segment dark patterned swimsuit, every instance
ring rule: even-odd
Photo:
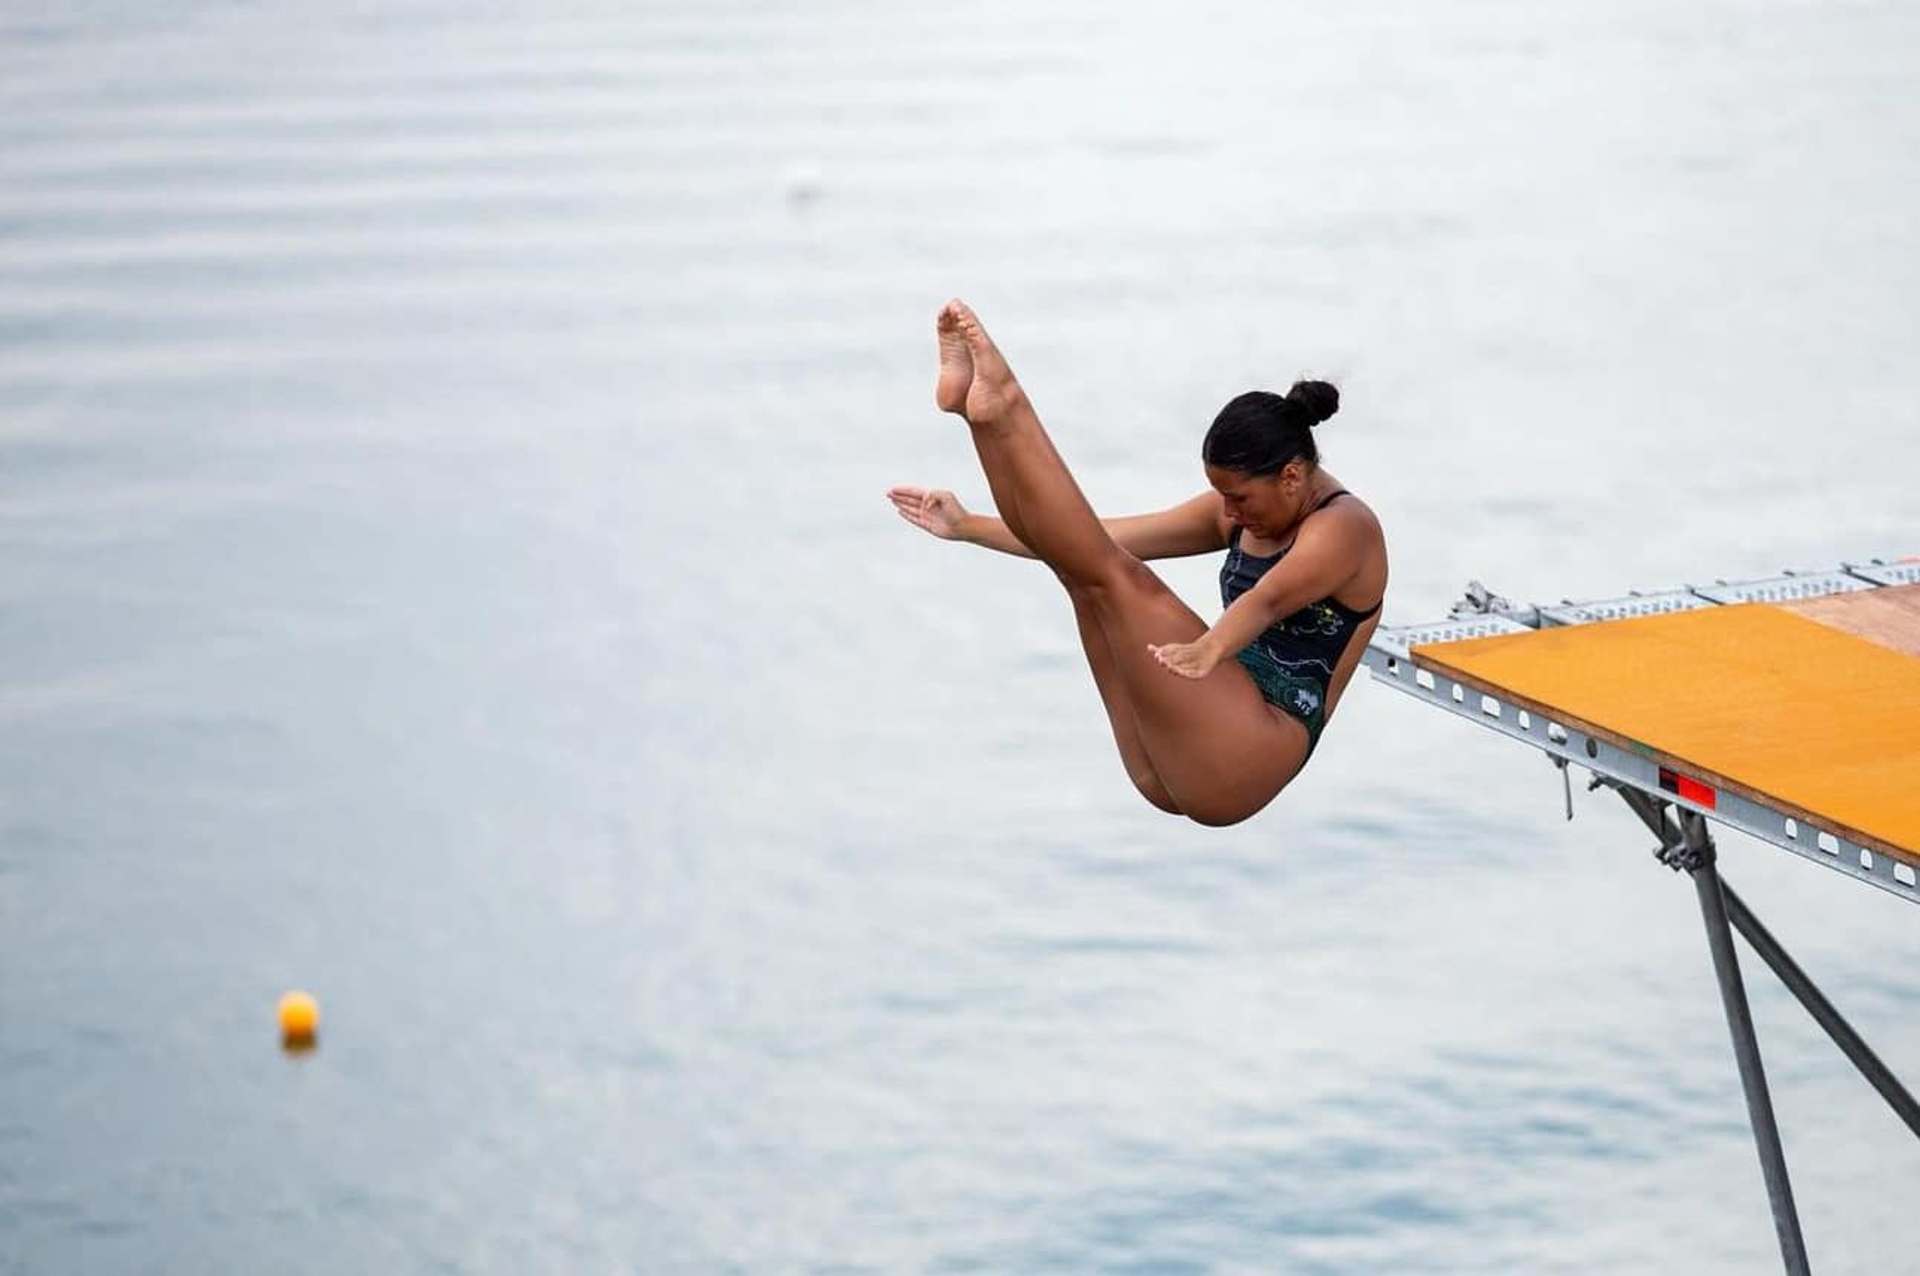
[[[1310,757],[1324,726],[1326,701],[1331,679],[1355,632],[1381,608],[1379,603],[1364,611],[1355,611],[1330,597],[1306,606],[1273,624],[1236,655],[1266,700],[1301,721],[1308,731]],[[1219,574],[1223,607],[1230,605],[1266,574],[1292,548],[1292,542],[1272,555],[1250,555],[1240,548],[1242,529],[1236,526],[1231,533],[1228,554]],[[1307,512],[1309,516],[1347,493],[1343,488],[1328,495]]]

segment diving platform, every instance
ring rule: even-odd
[[[1829,569],[1544,605],[1514,604],[1474,583],[1443,621],[1376,629],[1363,659],[1375,681],[1538,750],[1558,769],[1572,818],[1571,770],[1589,773],[1588,789],[1614,790],[1656,838],[1655,859],[1692,877],[1700,903],[1786,1269],[1795,1274],[1810,1270],[1730,931],[1738,929],[1906,1124],[1920,1137],[1920,1106],[1720,877],[1712,826],[1726,826],[1912,903],[1920,903],[1920,558],[1874,559]]]

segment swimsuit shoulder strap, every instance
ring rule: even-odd
[[[1380,611],[1384,602],[1384,598],[1363,611],[1354,611],[1350,608],[1345,609],[1352,613],[1352,618],[1355,624],[1362,623]],[[1329,494],[1316,504],[1310,512],[1316,512],[1341,497],[1352,495],[1347,489],[1341,488]]]

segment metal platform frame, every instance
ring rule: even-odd
[[[1589,789],[1612,788],[1655,836],[1658,861],[1693,878],[1786,1272],[1804,1275],[1810,1269],[1731,931],[1737,929],[1907,1126],[1920,1137],[1920,1106],[1719,875],[1711,819],[1917,904],[1920,884],[1912,867],[1764,800],[1697,783],[1648,757],[1518,707],[1420,664],[1411,649],[1419,645],[1690,610],[1743,602],[1779,602],[1920,582],[1920,561],[1871,560],[1831,571],[1786,573],[1778,577],[1630,594],[1625,597],[1545,606],[1515,606],[1473,582],[1446,622],[1377,629],[1362,659],[1375,680],[1541,750],[1562,773],[1568,819],[1572,817],[1570,765],[1590,771]]]

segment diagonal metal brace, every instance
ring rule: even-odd
[[[1920,1136],[1920,1105],[1908,1091],[1730,887],[1722,881],[1722,890],[1729,920],[1841,1050],[1909,1128]]]

